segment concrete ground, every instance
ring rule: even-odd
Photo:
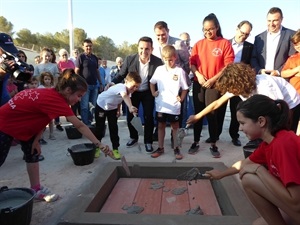
[[[56,140],[48,140],[48,128],[45,133],[45,139],[49,144],[42,146],[42,153],[45,157],[44,161],[40,162],[40,170],[41,184],[51,189],[52,192],[58,194],[62,197],[56,202],[51,203],[39,202],[34,202],[31,225],[55,225],[66,211],[73,197],[79,195],[83,187],[94,180],[96,174],[105,167],[107,163],[113,161],[109,157],[105,158],[103,154],[90,165],[82,166],[75,166],[72,159],[68,153],[67,149],[73,145],[80,143],[90,143],[84,138],[73,140],[68,139],[65,132],[55,131]],[[188,135],[184,138],[182,148],[182,153],[184,157],[180,162],[186,163],[209,162],[223,162],[226,166],[230,166],[235,162],[244,158],[242,147],[237,147],[232,144],[228,131],[230,116],[229,112],[227,111],[222,135],[217,143],[221,154],[221,158],[212,158],[211,154],[209,150],[210,145],[204,142],[208,137],[208,131],[207,126],[204,126],[200,143],[200,151],[195,155],[188,155],[188,150],[193,141],[193,129],[188,130]],[[125,148],[129,135],[126,123],[126,119],[124,116],[119,118],[120,153],[126,156],[127,162],[155,162],[174,163],[175,158],[170,143],[170,128],[167,127],[165,143],[165,154],[158,158],[154,159],[149,156],[145,151],[142,137],[140,135],[139,144],[131,148]],[[24,161],[22,159],[22,152],[19,145],[12,147],[6,160],[0,169],[0,186],[8,186],[9,188],[20,187],[30,187],[29,182]],[[111,146],[107,129],[106,135],[102,142]],[[240,132],[240,139],[243,145],[248,141],[244,134]],[[62,117],[63,126],[69,125]],[[157,142],[154,142],[153,147],[157,148]]]

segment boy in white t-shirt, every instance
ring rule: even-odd
[[[164,144],[166,121],[170,122],[171,127],[172,131],[172,135],[174,138],[174,153],[177,160],[181,160],[183,157],[180,152],[180,150],[177,141],[177,134],[179,127],[179,119],[180,115],[181,103],[185,98],[188,91],[188,87],[184,70],[180,67],[176,66],[175,62],[177,57],[176,50],[174,46],[168,45],[162,49],[162,58],[164,62],[164,65],[157,67],[154,74],[150,80],[150,87],[152,95],[155,97],[156,117],[158,122],[158,142],[159,146],[158,149],[151,154],[151,157],[156,158],[164,153]],[[179,95],[179,90],[182,90],[180,96]],[[157,84],[157,90],[155,89]]]
[[[104,128],[105,128],[105,121],[107,117],[110,137],[112,144],[113,153],[115,159],[120,159],[121,155],[118,150],[119,145],[118,126],[117,122],[118,118],[121,114],[120,111],[120,107],[123,100],[128,107],[130,113],[136,114],[138,109],[132,105],[130,97],[131,94],[138,89],[141,83],[141,78],[138,73],[134,72],[129,72],[125,79],[125,83],[119,83],[102,92],[98,95],[97,102],[95,110],[96,132],[96,137],[101,141]]]

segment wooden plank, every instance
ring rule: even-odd
[[[125,205],[130,206],[133,204],[135,196],[141,180],[140,178],[120,178],[113,189],[101,210],[100,209],[100,213],[121,213],[126,214],[127,212],[121,208]]]
[[[168,192],[163,192],[162,194],[161,213],[162,215],[166,214],[177,215],[184,215],[186,211],[190,209],[189,199],[187,191],[180,195],[176,195],[172,193],[172,190],[176,188],[187,188],[187,182],[185,181],[178,181],[174,179],[166,179],[165,182],[165,188],[170,189],[170,191]]]
[[[154,183],[155,184],[160,184],[163,179],[152,179],[146,178],[148,179],[142,179],[141,181],[137,192],[134,201],[138,207],[139,206],[144,207],[144,211],[140,214],[153,214],[157,215],[160,214],[161,202],[163,188],[157,189],[151,189]]]
[[[218,203],[212,187],[211,184],[210,180],[200,179],[202,180],[197,180],[196,184],[193,180],[189,186],[187,183],[189,195],[189,200],[191,209],[195,209],[197,205],[199,205],[205,215],[222,215],[221,210]]]

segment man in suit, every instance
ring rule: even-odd
[[[252,30],[252,24],[248,21],[245,20],[240,22],[237,26],[235,35],[230,41],[235,54],[235,57],[234,62],[242,62],[248,64],[250,64],[252,52],[253,50],[253,44],[246,41],[247,38],[249,37]],[[234,96],[228,101],[230,101],[231,123],[230,121],[229,133],[232,139],[232,143],[236,146],[241,146],[241,143],[239,139],[239,122],[237,121],[236,114],[236,108],[241,99],[239,96]]]
[[[273,76],[280,76],[281,69],[289,56],[295,53],[295,50],[290,40],[291,36],[296,32],[286,28],[282,26],[283,15],[281,9],[276,7],[272,7],[269,11],[267,15],[267,21],[268,29],[255,37],[253,50],[252,54],[251,65],[256,70],[257,74],[269,74]]]
[[[144,140],[145,148],[147,153],[152,153],[153,149],[152,145],[153,141],[152,137],[153,133],[154,123],[153,115],[154,105],[154,98],[151,93],[150,88],[150,84],[149,82],[154,72],[157,67],[163,64],[161,59],[157,57],[152,54],[153,48],[153,40],[149,37],[141,37],[138,43],[138,53],[130,55],[126,57],[118,75],[113,79],[113,83],[121,83],[128,73],[129,72],[138,72],[142,78],[142,82],[138,90],[133,93],[131,97],[132,105],[139,108],[140,103],[142,103],[144,118]],[[127,112],[127,122],[130,134],[130,139],[126,145],[127,147],[131,147],[135,145],[138,141],[138,133],[134,127],[130,123],[133,117],[133,114]]]

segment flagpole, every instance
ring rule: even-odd
[[[74,47],[74,38],[73,21],[73,13],[72,4],[72,0],[68,0],[68,4],[69,20],[69,40],[70,52],[69,52],[71,57],[72,55],[72,54]]]

